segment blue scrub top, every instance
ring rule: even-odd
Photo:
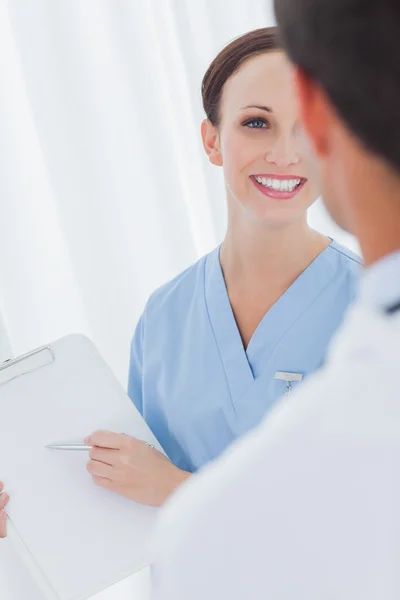
[[[360,258],[333,241],[307,268],[264,316],[245,351],[232,311],[219,259],[219,247],[155,292],[150,298],[140,319],[132,342],[128,392],[130,397],[152,430],[169,457],[177,467],[192,472],[219,455],[229,444],[255,426],[285,392],[286,382],[275,378],[277,372],[299,373],[306,377],[321,366],[330,340],[342,321],[345,311],[355,296],[362,265]]]

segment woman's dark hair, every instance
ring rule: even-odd
[[[255,30],[243,35],[229,43],[215,58],[208,69],[203,79],[202,88],[203,107],[208,118],[214,126],[218,126],[220,121],[220,114],[219,110],[223,88],[226,82],[241,66],[246,61],[252,57],[265,53],[280,50],[282,49],[279,39],[278,31],[278,27],[269,27]]]

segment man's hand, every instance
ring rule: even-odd
[[[168,458],[144,442],[123,434],[119,434],[106,431],[97,431],[86,438],[85,443],[92,446],[90,453],[90,459],[87,465],[87,469],[96,484],[134,501],[146,505],[161,506],[168,497],[190,474],[175,467]]]

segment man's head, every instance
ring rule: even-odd
[[[379,202],[379,180],[382,186],[382,196],[390,197],[390,190],[397,191],[397,201],[400,206],[400,0],[275,0],[275,11],[283,43],[295,67],[294,76],[301,117],[320,180],[325,202],[334,219],[347,230],[358,233],[354,214],[360,214],[362,198],[357,190],[368,190],[372,188],[376,191],[375,202]]]

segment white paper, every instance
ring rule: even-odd
[[[57,341],[47,350],[0,372],[0,475],[11,498],[7,510],[9,517],[9,536],[48,600],[83,600],[138,571],[150,563],[149,543],[158,509],[141,506],[94,485],[86,468],[89,453],[80,451],[58,451],[45,449],[45,444],[68,440],[82,441],[85,436],[98,428],[131,435],[160,447],[144,421],[109,368],[104,362],[91,342],[83,336],[72,335]],[[15,377],[16,365],[23,375]],[[10,374],[14,378],[6,383]]]

